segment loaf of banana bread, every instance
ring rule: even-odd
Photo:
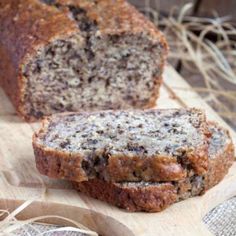
[[[233,144],[228,132],[214,123],[210,122],[209,127],[212,136],[209,143],[209,168],[206,174],[202,176],[195,175],[180,181],[170,182],[133,182],[113,183],[109,183],[102,180],[96,179],[79,183],[80,182],[74,182],[75,188],[84,193],[90,196],[107,202],[130,211],[139,211],[156,212],[161,211],[172,204],[181,200],[187,199],[187,198],[200,195],[221,181],[228,171],[234,160],[234,149]]]
[[[104,0],[100,1],[76,0],[0,0],[0,54],[1,58],[0,69],[0,84],[11,99],[19,114],[27,120],[33,120],[49,114],[66,111],[77,111],[138,108],[146,108],[154,106],[161,82],[161,76],[167,53],[167,45],[165,39],[160,31],[131,5],[123,0]]]
[[[33,141],[33,146],[35,154],[37,168],[43,174],[55,178],[63,178],[79,182],[91,179],[98,178],[113,182],[124,181],[175,181],[196,175],[204,175],[208,169],[208,138],[209,132],[204,114],[201,110],[195,109],[154,109],[152,110],[106,111],[87,113],[77,113],[54,115],[44,120],[42,128],[34,134]]]

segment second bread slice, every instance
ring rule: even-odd
[[[87,194],[90,196],[107,202],[130,211],[141,211],[156,212],[164,209],[174,203],[191,197],[200,195],[221,181],[234,161],[234,149],[233,144],[228,132],[224,129],[213,123],[209,123],[209,128],[212,135],[209,144],[209,171],[203,176],[199,176],[195,175],[180,181],[164,182],[133,182],[113,183],[109,183],[98,179],[87,181],[80,183],[74,183],[75,188],[82,192]]]
[[[33,144],[36,160],[37,169],[43,174],[55,178],[63,178],[79,182],[97,178],[104,179],[111,182],[128,181],[174,181],[183,179],[194,174],[203,175],[208,170],[208,137],[209,133],[204,115],[201,110],[193,109],[162,109],[164,110],[128,111],[110,111],[91,113],[76,113],[60,115],[55,115],[44,120],[42,128],[33,136]]]

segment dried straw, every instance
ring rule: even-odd
[[[80,233],[81,235],[85,235],[98,236],[97,232],[92,231],[85,226],[80,223],[68,218],[56,215],[47,215],[36,217],[31,218],[27,220],[21,220],[17,219],[17,215],[22,212],[28,207],[36,201],[42,200],[46,197],[47,193],[47,188],[44,182],[40,176],[41,175],[35,173],[34,177],[38,179],[41,184],[41,191],[39,195],[31,198],[18,207],[14,211],[10,212],[7,210],[0,210],[0,217],[4,219],[0,223],[0,236],[15,236],[19,235],[19,232],[24,232],[24,235],[32,235],[42,236],[58,232],[71,232]],[[41,232],[32,224],[44,221],[49,219],[59,219],[64,221],[64,222],[75,226],[73,227],[59,227]],[[10,169],[5,169],[2,171],[6,171]]]
[[[9,211],[5,210],[0,210],[0,215],[3,217],[5,214],[6,216],[0,223],[0,236],[17,236],[20,229],[24,231],[26,235],[30,235],[26,227],[26,226],[30,228],[34,233],[34,235],[41,236],[42,236],[49,233],[60,232],[74,232],[93,236],[97,236],[99,235],[95,232],[88,229],[88,228],[81,224],[75,221],[61,216],[53,215],[48,215],[31,218],[27,220],[21,221],[16,218],[16,217],[19,213],[24,211],[28,206],[38,199],[32,199],[25,202],[11,213]],[[44,220],[52,219],[53,218],[54,218],[62,220],[66,222],[74,225],[76,227],[60,227],[55,229],[47,230],[43,232],[39,232],[36,227],[35,227],[31,224],[37,222]]]
[[[188,2],[178,13],[176,8],[173,9],[168,17],[161,17],[156,10],[146,6],[141,10],[154,21],[157,26],[164,28],[164,32],[168,39],[170,49],[169,58],[172,59],[181,61],[185,70],[190,74],[200,75],[198,77],[204,81],[204,87],[194,87],[195,90],[199,92],[204,92],[206,101],[214,104],[217,108],[220,115],[227,118],[231,118],[235,125],[236,112],[231,110],[235,109],[236,91],[236,28],[232,25],[230,16],[220,17],[215,13],[213,18],[205,18],[192,16],[188,16],[187,13],[192,9],[193,5]],[[210,34],[214,34],[216,36],[216,40],[214,43],[205,37]],[[232,86],[235,89],[229,90]],[[199,31],[198,35],[194,33]]]

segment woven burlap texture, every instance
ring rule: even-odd
[[[205,216],[203,220],[204,222],[212,233],[217,236],[235,236],[236,234],[236,197],[235,197],[221,204],[214,209]],[[17,233],[21,236],[36,236],[40,233],[34,232],[36,228],[38,232],[42,233],[48,230],[51,230],[55,228],[55,227],[44,226],[40,225],[32,225],[35,229],[31,228],[31,226],[26,228],[22,230]],[[46,233],[42,235],[44,236],[86,236],[82,234],[77,233],[55,232],[53,233]]]

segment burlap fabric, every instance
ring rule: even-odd
[[[235,197],[221,204],[206,215],[203,220],[204,222],[212,233],[217,236],[235,236],[236,234],[236,197]],[[83,236],[85,235],[79,233],[59,232],[41,234],[44,232],[50,230],[55,229],[55,227],[44,226],[40,225],[33,225],[32,229],[32,225],[18,232],[18,235],[23,236],[30,236],[28,235],[35,236],[39,235],[48,236]],[[35,231],[37,230],[38,232]]]

